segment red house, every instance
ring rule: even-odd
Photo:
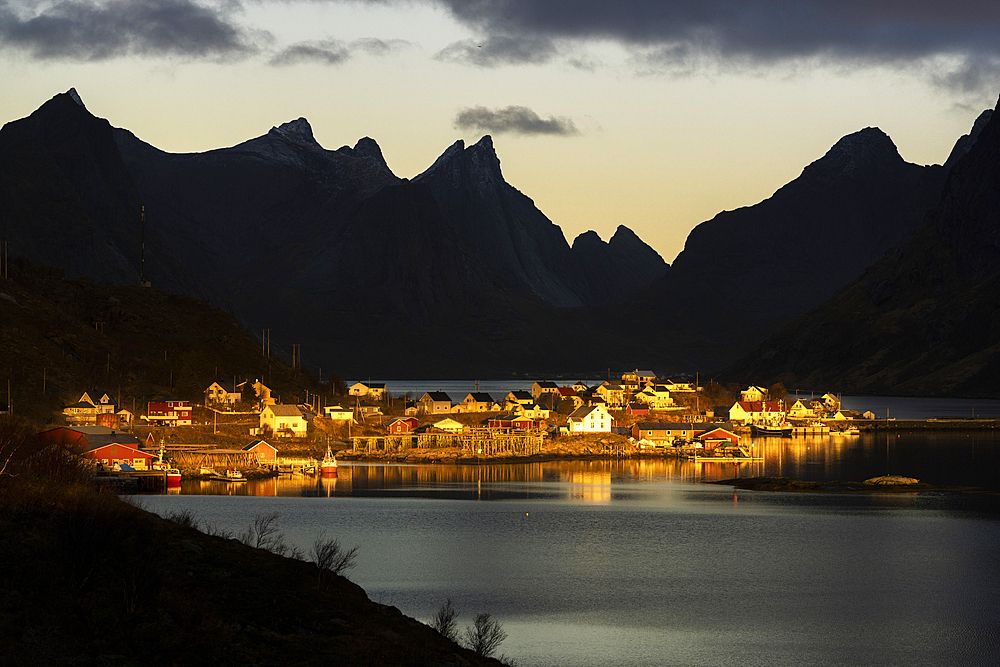
[[[138,470],[148,470],[153,459],[153,454],[140,450],[140,443],[135,436],[100,426],[82,426],[80,427],[59,427],[40,433],[36,436],[38,440],[66,446],[79,453],[83,457],[96,460],[104,466],[111,467],[117,464],[127,464]]]
[[[277,460],[277,449],[265,441],[261,440],[255,440],[241,449],[250,453],[256,458],[257,463],[268,464],[275,464]]]
[[[149,401],[147,412],[147,421],[160,426],[179,426],[192,424],[192,409],[189,401],[169,398],[157,401]]]
[[[626,409],[626,414],[632,416],[640,416],[649,414],[649,406],[645,403],[629,403]]]
[[[388,430],[390,434],[405,434],[409,433],[416,428],[419,423],[417,419],[413,417],[406,417],[393,420],[388,426]]]
[[[525,417],[506,414],[500,414],[487,420],[488,428],[504,431],[527,431],[544,428],[544,420],[537,420]]]
[[[696,431],[695,439],[699,440],[705,444],[706,449],[711,449],[720,444],[736,446],[739,444],[739,436],[723,427],[706,424],[701,426],[703,430]]]

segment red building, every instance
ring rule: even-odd
[[[60,427],[39,433],[36,437],[42,441],[65,446],[85,457],[96,460],[104,466],[111,467],[117,464],[127,464],[138,470],[148,470],[153,459],[153,455],[140,449],[140,442],[132,435],[101,426],[82,426],[78,427]]]
[[[188,400],[165,399],[158,401],[149,401],[147,412],[147,421],[160,426],[179,426],[192,424],[192,409]]]
[[[506,431],[527,431],[544,429],[545,424],[544,420],[539,420],[518,416],[506,414],[500,414],[490,418],[487,422],[488,428]]]
[[[416,428],[419,423],[417,419],[413,417],[406,417],[393,420],[388,426],[388,430],[390,434],[405,434],[409,433]]]
[[[706,449],[710,449],[718,445],[735,446],[739,445],[739,436],[725,428],[716,426],[712,426],[696,433],[695,438],[705,444]]]
[[[263,440],[255,440],[241,449],[250,453],[256,458],[257,463],[272,465],[277,463],[277,450],[274,446]]]

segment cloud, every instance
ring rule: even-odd
[[[308,62],[312,62],[326,65],[339,65],[351,58],[356,52],[363,52],[376,57],[388,55],[411,45],[406,40],[391,40],[385,41],[373,38],[364,38],[353,41],[348,45],[336,40],[325,40],[296,43],[282,50],[269,60],[269,64],[276,66],[285,66]]]
[[[819,62],[852,67],[879,66],[924,68],[929,60],[942,56],[965,56],[971,65],[935,79],[942,85],[965,89],[989,85],[988,65],[1000,58],[1000,4],[994,0],[722,0],[576,0],[570,4],[563,0],[423,0],[443,7],[459,22],[485,35],[507,35],[512,44],[548,44],[550,50],[519,57],[514,52],[477,53],[478,44],[463,41],[450,46],[438,56],[482,66],[543,62],[555,54],[552,43],[562,40],[611,40],[639,54],[643,67],[681,73],[707,66],[750,68],[786,64]],[[413,0],[367,0],[380,4],[409,2]]]
[[[304,42],[293,45],[281,51],[270,60],[269,64],[276,66],[285,66],[308,62],[313,62],[328,65],[339,65],[350,58],[350,51],[341,43],[335,40],[325,40],[316,42]]]
[[[543,37],[514,37],[495,35],[482,40],[464,40],[450,44],[435,55],[435,59],[488,68],[504,65],[535,64],[543,64],[549,61],[556,55],[557,51],[551,40]]]
[[[571,136],[581,134],[571,119],[551,116],[545,120],[529,108],[521,106],[509,106],[501,109],[491,110],[481,106],[476,106],[464,109],[457,114],[454,123],[455,127],[462,130],[496,134],[507,133],[522,135],[548,135]]]
[[[15,10],[13,3],[0,2],[0,42],[3,48],[25,51],[34,58],[44,60],[70,59],[103,60],[126,56],[174,56],[228,60],[246,57],[259,51],[258,42],[270,39],[269,33],[248,31],[231,22],[223,11],[188,0],[71,0],[49,5],[23,1]]]

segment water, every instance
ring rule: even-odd
[[[346,546],[359,546],[358,566],[348,574],[373,598],[426,622],[448,597],[460,612],[460,627],[484,610],[494,614],[510,635],[500,650],[525,667],[687,665],[989,665],[1000,652],[1000,608],[994,596],[1000,585],[1000,523],[994,514],[968,510],[966,497],[941,494],[883,496],[746,492],[700,483],[732,473],[714,466],[685,467],[674,461],[624,460],[485,466],[342,465],[336,481],[303,476],[235,487],[234,493],[268,496],[187,495],[226,489],[225,484],[185,485],[183,495],[143,497],[147,508],[162,513],[186,509],[214,527],[242,531],[254,516],[276,510],[287,541],[306,551],[318,535],[335,536]],[[852,470],[880,473],[882,442],[874,439],[828,446],[775,440],[762,467],[777,465],[838,478]],[[889,444],[904,469],[913,451],[932,452],[924,465],[930,472],[960,448],[979,465],[996,457],[997,439],[982,438],[974,455],[963,440],[954,445],[917,438],[908,446]],[[960,481],[968,463],[959,462],[941,474]]]

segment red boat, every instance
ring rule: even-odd
[[[320,466],[321,474],[325,476],[332,476],[337,474],[337,464],[335,456],[332,454],[329,444],[328,446],[326,454]]]

